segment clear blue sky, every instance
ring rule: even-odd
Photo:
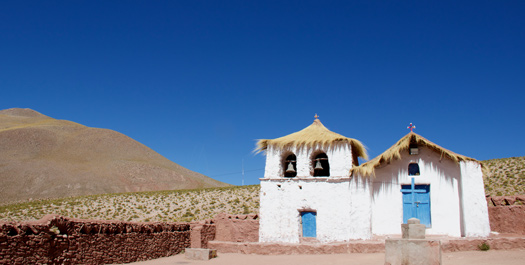
[[[525,1],[361,1],[19,1],[0,1],[0,109],[16,107],[30,108],[52,117],[74,121],[88,126],[111,129],[123,133],[148,146],[176,163],[224,182],[240,185],[242,162],[245,169],[245,184],[257,184],[264,173],[265,156],[252,154],[256,139],[280,137],[302,129],[312,123],[314,114],[318,113],[324,125],[333,131],[361,141],[368,147],[370,156],[375,157],[408,133],[407,126],[412,121],[417,127],[416,132],[447,149],[482,160],[525,155]]]

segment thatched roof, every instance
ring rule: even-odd
[[[341,143],[347,143],[351,145],[354,156],[361,157],[367,159],[367,153],[363,144],[359,141],[333,132],[329,130],[321,123],[319,119],[315,119],[313,123],[309,126],[300,131],[275,139],[262,139],[257,142],[256,152],[261,152],[267,150],[268,146],[274,146],[280,148],[295,146],[309,146],[309,147],[317,145],[326,146],[330,146]]]
[[[402,138],[395,144],[380,155],[369,161],[351,169],[351,174],[356,173],[364,177],[375,177],[375,168],[379,167],[379,166],[401,158],[401,153],[405,151],[408,155],[408,150],[411,144],[416,144],[420,147],[425,146],[441,154],[441,157],[446,157],[457,163],[461,161],[475,161],[480,162],[475,159],[460,155],[441,147],[421,136],[413,132],[410,132]]]

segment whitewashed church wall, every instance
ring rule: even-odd
[[[302,233],[300,211],[317,211],[317,239],[322,242],[345,241],[351,239],[359,239],[370,238],[370,220],[366,225],[366,212],[369,201],[369,191],[362,185],[351,184],[346,180],[335,182],[296,179],[270,180],[261,179],[260,206],[260,225],[259,234],[260,242],[277,242],[298,243]],[[359,192],[368,196],[363,196],[350,189],[355,189]],[[351,207],[359,207],[354,209]]]
[[[279,149],[273,148],[273,146],[268,146],[267,150],[266,151],[266,161],[264,178],[277,178],[282,175],[282,170],[280,166],[281,162],[281,150]]]
[[[401,233],[400,225],[403,220],[403,207],[402,200],[401,185],[411,185],[411,177],[415,177],[415,184],[430,184],[431,228],[427,228],[426,233],[430,235],[438,235],[461,236],[461,227],[459,189],[458,181],[460,178],[460,173],[459,166],[449,159],[440,157],[440,154],[425,147],[420,147],[418,155],[403,154],[401,159],[392,161],[391,164],[376,169],[376,177],[373,181],[372,190],[372,233],[378,235],[397,234]],[[408,176],[408,165],[412,162],[418,163],[420,170],[419,176]]]
[[[350,239],[370,239],[372,236],[372,210],[371,187],[371,182],[367,179],[355,177],[350,182],[350,220],[348,224],[350,231]]]
[[[342,177],[344,178],[349,177],[350,171],[352,167],[352,154],[351,145],[337,145],[330,148],[326,151],[326,153],[329,159],[330,167],[330,177]]]
[[[469,237],[486,237],[490,235],[490,228],[487,204],[485,198],[485,192],[481,167],[480,163],[473,161],[460,161],[461,175],[461,191],[460,193],[462,197],[463,228],[464,236]]]
[[[310,159],[309,155],[310,149],[306,147],[299,147],[301,148],[294,147],[293,151],[296,153],[297,159],[297,177],[310,177],[311,175],[311,169],[310,171],[311,166]]]

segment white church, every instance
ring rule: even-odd
[[[260,221],[259,242],[280,242],[297,243],[305,241],[334,242],[372,238],[375,234],[379,236],[401,234],[400,225],[414,216],[427,226],[426,235],[444,235],[454,237],[487,237],[490,232],[487,204],[485,196],[481,165],[479,161],[449,151],[431,142],[412,131],[378,157],[360,165],[358,157],[367,159],[366,149],[360,141],[329,131],[316,116],[313,124],[300,131],[280,138],[258,141],[256,150],[266,153],[265,175],[261,180],[260,203]]]

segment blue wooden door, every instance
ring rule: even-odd
[[[301,212],[302,227],[303,237],[316,237],[316,212]]]
[[[430,185],[414,185],[414,178],[412,178],[412,185],[402,185],[401,191],[403,195],[403,223],[407,223],[408,219],[413,218],[419,219],[421,224],[425,224],[427,228],[431,226],[430,198]]]

